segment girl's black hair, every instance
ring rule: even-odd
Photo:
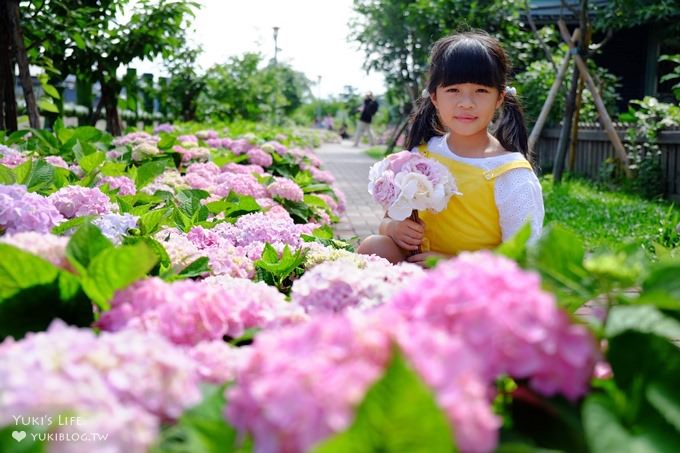
[[[438,40],[433,46],[430,57],[427,92],[432,94],[437,87],[463,83],[473,83],[496,88],[503,94],[506,87],[506,81],[511,69],[507,56],[497,39],[482,31],[474,31],[455,34]],[[528,135],[524,120],[523,110],[518,98],[509,92],[505,92],[505,98],[500,115],[496,121],[493,134],[507,151],[519,151],[533,164],[528,147]],[[435,107],[428,94],[417,101],[416,110],[411,119],[411,126],[406,141],[406,148],[411,149],[425,143],[432,137],[446,133],[438,118]]]

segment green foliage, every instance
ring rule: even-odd
[[[557,75],[553,66],[545,59],[533,61],[523,72],[517,74],[515,86],[521,98],[528,124],[533,123],[538,117]],[[590,59],[587,63],[591,74],[596,81],[598,91],[604,102],[608,112],[616,112],[619,98],[617,91],[620,84],[619,78],[605,69],[598,66]],[[574,63],[571,63],[564,81],[558,92],[549,114],[547,121],[547,125],[557,125],[563,119],[566,103],[566,98],[570,83]],[[588,122],[598,121],[598,112],[591,94],[588,90],[584,88],[579,118],[579,121]],[[553,55],[553,63],[559,67],[567,50],[566,45],[562,45]]]
[[[399,350],[395,346],[392,358],[382,378],[369,388],[362,402],[357,409],[355,420],[348,430],[325,441],[314,449],[314,453],[367,452],[449,452],[456,451],[447,417],[437,404],[431,390],[407,363]]]
[[[219,386],[205,385],[203,389],[203,399],[201,403],[185,411],[175,424],[163,430],[155,445],[150,449],[150,453],[186,453],[195,452],[218,453],[246,451],[238,446],[239,440],[236,430],[225,421],[223,414],[225,403],[224,393],[226,385]]]
[[[226,221],[234,223],[240,216],[261,211],[261,208],[254,198],[250,196],[240,195],[231,191],[228,196],[220,200],[208,203],[206,206],[208,210],[214,214],[223,213]]]
[[[286,64],[268,65],[263,67],[262,56],[257,53],[246,53],[241,56],[231,57],[228,63],[212,66],[204,78],[205,88],[200,94],[197,101],[197,115],[200,119],[208,121],[231,121],[239,119],[254,121],[262,120],[272,122],[280,114],[288,115],[300,106],[309,91],[309,81],[303,74],[296,71]]]
[[[676,0],[649,0],[642,2],[631,0],[612,0],[590,8],[595,12],[593,23],[597,29],[602,30],[629,28],[640,25],[651,24],[663,25],[664,32],[671,36],[677,36],[678,26],[677,18],[680,14],[680,6]]]
[[[548,176],[541,179],[545,204],[545,224],[560,223],[574,231],[578,231],[585,244],[586,250],[591,251],[600,247],[615,248],[621,243],[631,242],[651,252],[654,248],[654,243],[662,243],[670,245],[665,238],[672,238],[673,218],[680,213],[679,209],[661,201],[649,201],[635,195],[614,191],[587,181],[578,179],[568,179],[558,186],[552,185],[552,178]]]
[[[38,435],[44,433],[49,429],[49,425],[19,425],[11,424],[0,429],[0,450],[4,453],[47,453],[47,442],[38,440]],[[24,437],[18,442],[19,437],[13,437],[14,431],[16,436]],[[20,433],[25,433],[25,437]]]
[[[21,338],[28,332],[45,330],[56,317],[70,324],[85,327],[90,325],[94,319],[90,301],[84,295],[77,278],[43,259],[6,244],[0,244],[0,253],[3,258],[0,262],[0,340],[10,335],[16,339]]]
[[[275,287],[284,294],[289,294],[292,287],[293,280],[302,274],[304,270],[302,266],[305,258],[303,251],[300,249],[292,253],[286,244],[281,255],[268,243],[266,243],[261,258],[255,262],[256,274],[255,281],[263,281],[268,284]]]
[[[675,96],[676,100],[680,101],[680,54],[675,54],[673,55],[662,55],[659,59],[659,61],[668,61],[674,64],[673,70],[669,73],[661,77],[660,82],[672,81],[676,81],[672,88],[672,90]]]
[[[84,224],[76,231],[67,245],[66,254],[69,261],[79,272],[80,280],[84,291],[90,299],[102,309],[108,309],[108,304],[116,290],[120,289],[145,276],[158,262],[158,255],[150,246],[143,242],[132,245],[125,245],[115,248],[112,243],[102,235],[99,229],[90,224]]]
[[[661,166],[661,151],[657,142],[659,132],[666,128],[680,126],[680,107],[672,104],[662,103],[655,98],[647,96],[643,99],[631,101],[627,112],[620,115],[620,119],[629,124],[626,134],[627,139],[624,143],[633,175],[632,179],[625,178],[621,173],[612,159],[605,161],[600,171],[600,177],[604,182],[620,187],[629,192],[639,194],[647,198],[660,197],[665,191],[665,182]]]
[[[168,115],[185,121],[196,120],[196,114],[198,106],[197,101],[200,94],[205,88],[205,76],[196,72],[198,55],[202,52],[201,48],[190,48],[185,45],[164,62],[169,75],[169,83],[162,88],[161,95],[165,102]]]
[[[352,246],[348,243],[334,238],[334,233],[330,226],[324,225],[312,231],[312,235],[301,235],[301,238],[306,242],[319,242],[325,246],[335,248],[333,249],[347,250],[353,252],[354,250]]]
[[[185,46],[184,31],[198,4],[188,0],[165,1],[153,0],[139,0],[130,5],[129,0],[107,0],[95,2],[84,2],[80,0],[47,0],[42,2],[27,2],[22,7],[22,21],[27,41],[33,43],[28,55],[31,62],[50,70],[55,75],[76,74],[90,80],[94,76],[102,86],[102,101],[108,109],[107,126],[116,134],[120,134],[117,109],[119,92],[122,86],[116,77],[116,72],[121,65],[126,65],[135,59],[152,59],[159,56],[166,58]],[[119,14],[124,8],[128,13],[123,20]]]
[[[74,128],[66,128],[61,120],[56,120],[53,131],[42,129],[21,130],[6,136],[0,136],[0,142],[8,146],[12,145],[32,155],[42,157],[52,155],[62,156],[67,161],[79,160],[88,155],[110,149],[113,136],[90,126],[85,126]]]

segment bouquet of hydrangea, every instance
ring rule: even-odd
[[[415,222],[418,218],[418,210],[430,210],[434,212],[439,212],[445,209],[452,195],[459,194],[454,178],[444,165],[432,159],[427,158],[419,154],[405,150],[390,155],[375,164],[370,168],[368,190],[373,197],[386,211],[389,217],[396,220],[403,220],[410,216]]]

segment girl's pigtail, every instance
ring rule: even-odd
[[[505,149],[509,151],[520,151],[530,163],[534,167],[534,159],[533,152],[528,149],[528,133],[525,122],[523,109],[516,95],[506,90],[503,107],[494,132],[494,135]]]
[[[432,137],[436,135],[441,135],[440,131],[441,127],[438,120],[435,107],[429,95],[419,98],[416,110],[411,119],[411,127],[406,139],[406,149],[411,150],[416,147],[427,141]]]

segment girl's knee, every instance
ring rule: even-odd
[[[371,235],[364,239],[360,244],[356,253],[370,255],[376,255],[386,259],[394,264],[406,260],[406,254],[390,237],[383,235]]]

